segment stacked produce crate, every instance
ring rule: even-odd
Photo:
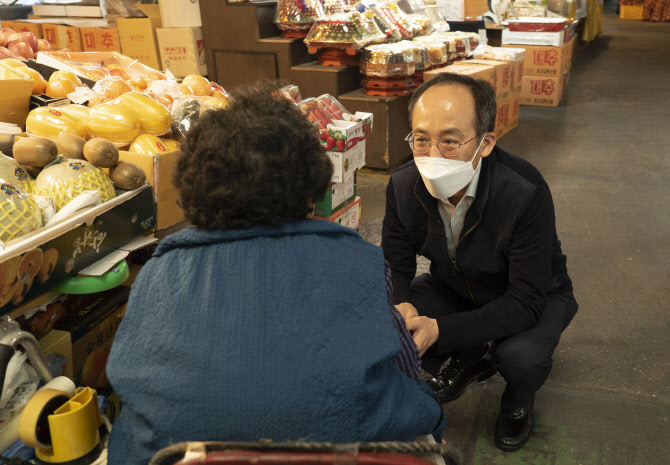
[[[195,74],[207,75],[199,1],[187,2],[176,0],[161,0],[159,3],[162,28],[156,28],[156,32],[161,59],[162,69],[169,71],[175,76],[182,77]]]
[[[361,198],[356,196],[356,172],[365,165],[365,155],[366,139],[372,129],[373,116],[369,113],[359,112],[351,114],[343,107],[339,101],[329,94],[303,99],[297,86],[291,85],[280,90],[285,97],[295,102],[318,128],[321,142],[333,165],[333,175],[324,199],[315,205],[314,217],[341,224],[354,229],[359,229],[361,216]]]

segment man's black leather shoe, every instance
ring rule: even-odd
[[[534,404],[534,394],[527,406],[513,410],[502,408],[501,409],[497,418],[494,436],[494,441],[497,448],[504,451],[511,452],[520,449],[527,441],[530,437],[534,426],[534,414],[533,410]]]
[[[491,350],[489,348],[482,358],[474,364],[466,366],[459,360],[452,358],[444,369],[435,377],[427,381],[432,390],[437,394],[440,402],[449,402],[454,400],[461,396],[467,387],[476,380],[480,382],[492,377],[497,371],[492,361]]]

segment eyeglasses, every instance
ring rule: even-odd
[[[449,138],[444,138],[438,141],[433,141],[424,136],[414,136],[412,132],[410,132],[405,139],[409,144],[412,151],[417,154],[423,154],[428,153],[433,144],[437,145],[439,151],[446,156],[451,156],[463,146],[478,138],[476,136],[467,141],[462,143],[455,139]]]

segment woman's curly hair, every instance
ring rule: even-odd
[[[332,163],[324,151],[314,127],[295,104],[273,94],[278,85],[265,83],[254,87],[241,88],[232,94],[234,100],[228,109],[206,111],[190,131],[181,147],[181,151],[173,177],[180,198],[179,203],[190,223],[204,229],[244,229],[256,226],[278,226],[287,221],[303,219],[312,211],[314,203],[323,199],[333,171]]]

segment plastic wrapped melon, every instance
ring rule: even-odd
[[[39,107],[32,110],[28,115],[26,122],[26,132],[29,134],[54,139],[62,133],[74,134],[80,137],[85,138],[87,134],[86,126],[83,122],[76,118],[55,108],[45,107]]]
[[[115,197],[116,193],[112,181],[106,173],[92,164],[85,160],[61,159],[60,163],[56,162],[43,170],[34,181],[33,194],[50,197],[54,199],[57,211],[62,208],[79,194],[87,190],[96,190],[100,192],[101,200],[105,202]]]
[[[0,178],[8,181],[28,193],[30,192],[33,179],[21,164],[13,158],[7,156],[0,152]]]
[[[31,194],[25,192],[8,180],[0,179],[0,241],[6,242],[35,230],[42,226],[42,221],[41,212],[37,204]]]

